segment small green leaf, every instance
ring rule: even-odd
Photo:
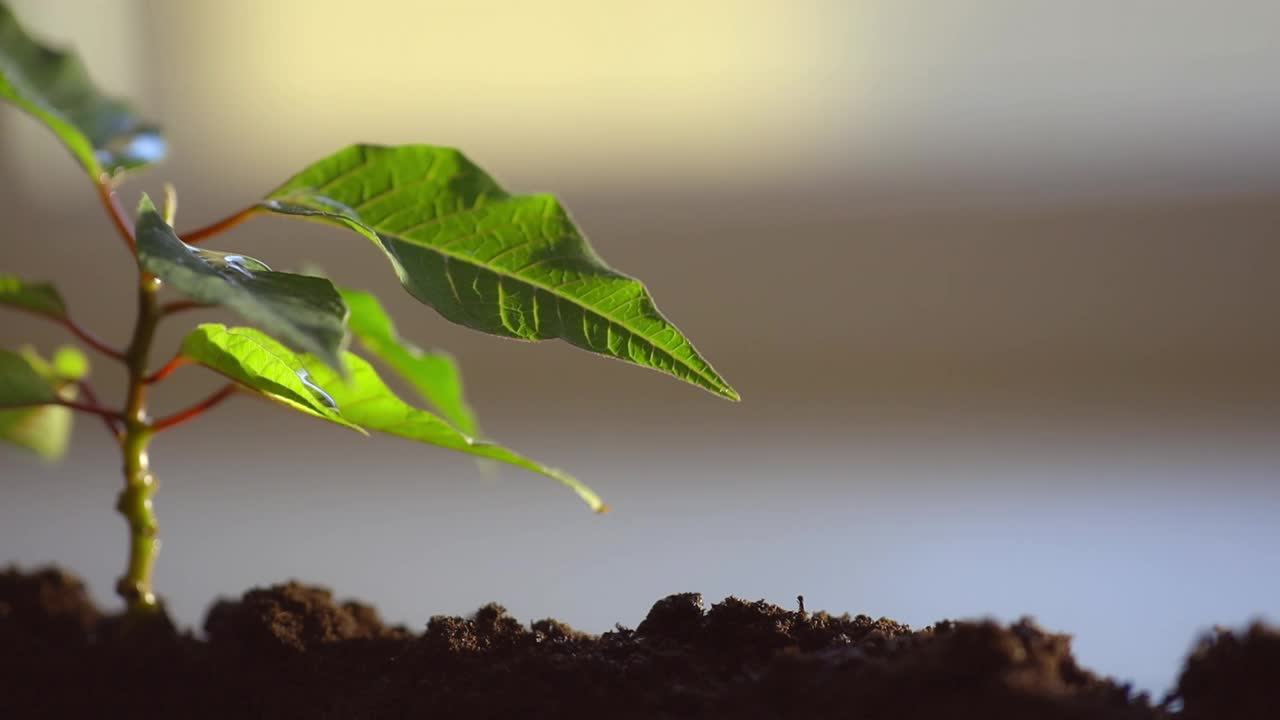
[[[263,263],[247,256],[217,252],[186,245],[157,213],[151,201],[144,196],[135,230],[140,266],[179,292],[199,302],[227,307],[294,347],[317,355],[336,368],[341,368],[341,351],[345,341],[346,306],[330,281],[320,278],[272,271]]]
[[[202,324],[186,336],[180,354],[221,374],[270,399],[304,413],[354,429],[361,430],[341,416],[333,399],[311,380],[310,373],[303,366],[297,355],[276,340],[258,330],[242,327],[229,328],[220,324]]]
[[[51,284],[26,282],[13,275],[0,274],[0,306],[10,306],[28,312],[57,320],[65,319],[67,315],[65,304],[57,291]]]
[[[345,382],[314,357],[302,356],[303,365],[310,370],[315,381],[331,395],[345,418],[365,428],[515,466],[549,477],[569,487],[596,512],[604,512],[609,509],[590,488],[566,473],[537,463],[498,445],[475,440],[433,414],[406,404],[385,385],[372,366],[361,358],[349,353],[350,378]]]
[[[0,440],[32,451],[46,461],[54,461],[63,456],[68,444],[73,421],[72,411],[68,408],[50,404],[60,399],[75,400],[75,385],[66,385],[59,390],[60,380],[75,378],[62,378],[57,357],[62,356],[63,365],[73,365],[72,354],[79,354],[79,360],[84,367],[71,369],[86,370],[88,361],[73,348],[64,348],[58,351],[52,366],[30,348],[25,346],[16,353],[0,350],[0,406],[19,406],[0,410]]]
[[[352,334],[366,350],[412,384],[422,397],[451,424],[466,435],[475,436],[478,432],[473,411],[465,400],[460,373],[452,356],[438,351],[430,352],[422,350],[400,338],[393,323],[376,297],[369,293],[345,288],[338,289],[350,311],[348,326]]]
[[[314,219],[346,227],[371,239],[386,253],[406,290],[453,322],[496,335],[525,340],[560,338],[587,350],[664,372],[735,401],[739,396],[661,313],[641,283],[610,268],[595,254],[559,202],[551,196],[513,196],[456,150],[421,145],[396,147],[358,145],[347,148],[308,167],[268,195],[258,207],[271,212]]]
[[[89,366],[88,359],[78,348],[66,346],[58,349],[54,354],[51,367],[52,372],[58,379],[66,381],[75,381],[83,379],[88,374]]]
[[[111,175],[157,162],[165,155],[166,145],[157,127],[139,118],[126,103],[100,94],[92,84],[83,63],[75,54],[59,51],[39,43],[26,33],[6,6],[0,3],[0,96],[35,117],[52,130],[95,181],[105,172]]]

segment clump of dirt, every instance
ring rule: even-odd
[[[1008,627],[988,622],[945,622],[917,631],[887,619],[808,612],[730,598],[707,609],[701,595],[690,593],[660,599],[634,630],[621,627],[596,637],[551,619],[525,625],[494,603],[467,617],[433,616],[422,633],[385,625],[371,607],[338,601],[325,589],[293,583],[250,591],[237,601],[221,601],[207,614],[205,641],[176,631],[164,616],[142,622],[104,615],[93,606],[80,582],[53,569],[24,574],[11,569],[0,575],[0,717],[262,718],[540,717],[683,718],[1049,719],[1260,718],[1279,706],[1275,632],[1256,627],[1244,639],[1223,633],[1194,654],[1180,685],[1184,711],[1153,708],[1147,698],[1080,668],[1071,656],[1068,637],[1044,632],[1027,619]]]
[[[49,567],[26,575],[11,567],[0,573],[0,644],[7,648],[21,648],[27,651],[68,649],[86,644],[103,618],[98,609],[94,607],[82,582],[59,570]]]
[[[392,637],[404,634],[384,627],[375,609],[355,602],[335,603],[331,591],[291,582],[268,589],[252,589],[238,601],[217,601],[209,611],[204,626],[211,643],[221,651],[242,654],[268,653],[273,654],[304,653],[324,646],[345,641]]]
[[[1180,677],[1175,695],[1183,705],[1182,716],[1190,720],[1211,720],[1215,718],[1280,718],[1280,631],[1255,623],[1241,636],[1221,628],[1203,638],[1192,652]]]

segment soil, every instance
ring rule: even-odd
[[[892,620],[790,609],[730,598],[707,609],[697,593],[660,599],[638,626],[590,636],[552,619],[525,625],[492,603],[469,617],[433,617],[421,633],[386,625],[368,605],[335,601],[329,590],[293,583],[252,590],[236,601],[219,601],[208,613],[202,638],[176,629],[164,614],[142,621],[104,614],[92,604],[81,581],[54,568],[28,572],[0,571],[0,718],[655,718],[1064,719],[1068,718],[1226,720],[1280,717],[1280,633],[1258,625],[1239,635],[1223,631],[1204,639],[1187,661],[1175,695],[1161,704],[1081,668],[1071,656],[1069,637],[1042,631],[1029,619],[1007,626],[989,622],[944,622],[916,631]]]

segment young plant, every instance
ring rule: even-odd
[[[44,46],[27,35],[7,8],[0,3],[0,97],[32,115],[56,134],[90,178],[119,238],[137,264],[137,314],[131,340],[119,349],[79,326],[53,285],[0,274],[0,304],[62,325],[90,348],[125,367],[127,378],[124,408],[104,407],[90,385],[85,355],[64,347],[47,362],[29,348],[0,352],[0,437],[54,459],[66,447],[72,410],[96,415],[118,442],[124,459],[124,485],[117,504],[130,529],[129,561],[117,589],[132,612],[157,608],[151,575],[159,544],[152,498],[156,485],[147,456],[154,436],[189,421],[237,393],[255,394],[286,407],[361,432],[378,431],[520,467],[564,483],[598,512],[607,506],[576,478],[480,439],[453,360],[447,354],[423,351],[401,339],[376,297],[320,278],[272,270],[249,255],[209,249],[203,243],[250,218],[266,214],[325,223],[355,233],[383,251],[407,293],[453,322],[494,335],[528,341],[559,338],[586,350],[660,371],[735,401],[739,396],[658,310],[643,285],[603,264],[555,197],[511,195],[457,150],[439,147],[352,145],[310,165],[253,204],[208,227],[175,233],[176,198],[170,188],[161,213],[144,194],[131,221],[116,199],[121,178],[161,159],[167,147],[158,127],[138,117],[127,104],[97,92],[77,56]],[[147,391],[184,365],[200,365],[228,379],[226,386],[190,407],[153,417]],[[155,367],[151,359],[156,326],[190,308],[228,308],[255,328],[202,323],[189,332],[172,358]],[[432,410],[407,403],[390,391],[364,356],[371,357],[408,381]],[[360,354],[346,350],[352,339]]]

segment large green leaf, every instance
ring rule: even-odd
[[[346,306],[330,281],[321,278],[271,271],[264,263],[246,256],[196,248],[183,242],[157,212],[149,199],[144,196],[136,226],[138,257],[141,266],[179,292],[202,303],[226,306],[299,350],[316,354],[335,367],[341,368],[341,353],[345,340]]]
[[[351,333],[366,350],[412,384],[422,397],[456,428],[465,434],[475,437],[478,431],[473,411],[465,400],[460,372],[452,356],[439,351],[431,352],[422,350],[400,338],[393,323],[376,297],[367,292],[338,288],[350,312],[348,326]]]
[[[56,289],[51,284],[26,282],[12,275],[0,274],[0,306],[8,306],[57,320],[65,319],[67,314],[65,304]]]
[[[103,95],[95,89],[81,60],[73,53],[59,51],[39,43],[26,33],[6,6],[0,3],[0,96],[38,119],[55,133],[90,176],[96,179],[105,172],[112,174],[154,163],[164,156],[167,147],[157,127],[139,118],[126,103]]]
[[[428,412],[406,404],[387,387],[370,364],[357,356],[349,354],[350,378],[345,382],[330,369],[313,357],[303,356],[301,360],[306,368],[310,370],[316,383],[325,389],[335,400],[344,418],[365,428],[515,466],[549,477],[569,487],[596,512],[604,512],[609,509],[590,488],[566,473],[537,463],[498,445],[477,440],[461,432],[442,419]]]
[[[0,410],[0,440],[30,450],[49,462],[64,456],[69,441],[73,420],[71,409],[59,405],[34,403],[52,403],[58,399],[75,400],[77,388],[68,381],[79,379],[87,372],[87,359],[76,349],[69,347],[59,349],[51,363],[44,360],[32,348],[24,347],[17,354],[0,350],[0,405],[31,405]]]
[[[607,508],[589,488],[563,472],[543,466],[504,448],[475,440],[429,412],[406,405],[388,389],[368,363],[350,352],[345,359],[352,373],[345,381],[333,370],[314,356],[296,354],[277,341],[256,329],[208,324],[199,326],[183,343],[182,354],[209,367],[278,402],[310,415],[358,429],[384,432],[517,466],[550,477],[570,487],[597,512]]]
[[[739,397],[674,325],[661,315],[643,284],[606,266],[596,255],[557,200],[550,196],[511,196],[457,150],[428,146],[385,147],[357,144],[315,163],[269,194],[259,207],[272,212],[335,223],[365,235],[383,248],[408,292],[454,322],[495,335],[526,340],[560,338],[591,351],[665,372],[728,398]]]
[[[268,335],[252,328],[236,327],[229,328],[220,324],[202,324],[186,336],[179,354],[225,376],[270,399],[304,413],[355,429],[360,429],[340,416],[334,399],[312,381],[309,371],[304,368],[297,355]]]

